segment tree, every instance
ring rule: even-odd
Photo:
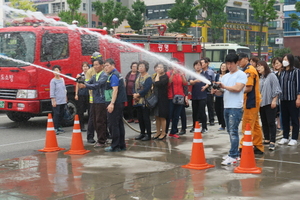
[[[195,9],[194,0],[175,0],[175,3],[173,7],[168,12],[168,17],[172,19],[171,23],[167,23],[168,29],[169,32],[173,32],[186,33],[191,24],[196,22],[197,9]]]
[[[107,28],[109,29],[112,28],[117,27],[123,22],[126,17],[129,10],[127,7],[121,5],[123,4],[119,2],[115,2],[112,0],[108,0],[107,2],[103,3],[99,1],[93,2],[92,4],[96,12],[96,14],[99,18],[100,21],[105,23]],[[114,25],[113,23],[113,19],[117,17],[119,20]]]
[[[33,12],[37,10],[35,6],[34,7],[34,3],[29,0],[10,0],[11,6],[14,8],[23,10],[28,11],[26,10],[32,11],[33,11]]]
[[[88,22],[84,16],[80,13],[74,12],[76,13],[72,13],[72,11],[62,11],[57,15],[62,19],[60,20],[69,24],[72,24],[72,21],[75,20],[79,22],[78,25],[79,26],[83,26],[87,24],[88,24]]]
[[[134,2],[131,7],[132,7],[133,10],[128,12],[127,19],[128,23],[132,29],[140,33],[142,28],[144,27],[144,18],[143,16],[146,10],[146,6],[144,2],[140,0],[138,0]]]
[[[291,13],[293,14],[288,15],[293,19],[295,20],[291,23],[291,27],[297,29],[299,29],[300,31],[300,24],[299,26],[300,17],[295,13]],[[300,12],[300,2],[296,2],[295,6],[296,12]]]
[[[88,23],[86,19],[82,14],[77,12],[80,7],[81,3],[81,0],[67,0],[68,5],[70,10],[66,11],[61,11],[58,15],[61,19],[63,21],[69,24],[71,24],[73,20],[76,20],[80,23],[77,25],[82,26]]]
[[[280,48],[276,49],[274,53],[274,57],[279,57],[283,58],[284,56],[284,55],[292,53],[290,48]]]
[[[206,17],[204,17],[204,21],[203,21],[202,25],[206,25],[210,27],[211,31],[212,38],[212,42],[215,43],[220,37],[223,33],[223,29],[224,25],[227,21],[227,15],[224,11],[228,0],[198,0],[199,4],[198,6],[197,4],[197,8],[201,8],[206,13]]]
[[[259,24],[259,32],[257,37],[256,38],[256,42],[258,50],[258,58],[261,58],[261,51],[262,37],[262,33],[263,25],[266,23],[276,19],[278,17],[275,9],[274,6],[276,0],[249,0],[250,4],[254,11],[254,18]]]

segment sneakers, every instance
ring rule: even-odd
[[[88,139],[88,143],[94,144],[96,141],[93,139]]]
[[[207,129],[203,129],[202,127],[201,133],[207,133],[209,131]]]
[[[186,130],[184,129],[185,130],[181,129],[181,132],[180,130],[179,135],[183,135],[186,134]]]
[[[217,130],[220,131],[225,131],[225,128],[223,127],[221,127]]]
[[[176,134],[169,134],[169,137],[173,137],[177,139],[179,139],[179,136]]]
[[[233,158],[229,156],[225,159],[225,160],[220,163],[223,165],[229,165],[237,163],[237,159]]]
[[[194,128],[193,127],[190,131],[192,134],[194,132]]]
[[[226,160],[229,156],[230,155],[226,155],[221,158],[224,160]],[[240,157],[237,157],[236,160],[239,161],[240,159]]]
[[[94,145],[94,148],[103,147],[105,147],[105,144],[101,144],[98,142],[97,141]]]
[[[122,150],[120,148],[116,148],[114,149],[110,146],[108,147],[107,147],[103,150],[106,152],[118,152]]]
[[[57,129],[55,129],[56,135],[57,135],[61,134],[65,132],[63,129],[59,128]]]
[[[275,144],[271,143],[270,144],[268,149],[272,151],[276,150],[275,149]]]
[[[281,145],[284,144],[288,143],[288,139],[283,138],[277,143]]]
[[[289,146],[293,146],[297,145],[297,140],[291,139],[288,144]]]

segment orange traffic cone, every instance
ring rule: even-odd
[[[202,139],[202,135],[200,131],[200,127],[199,122],[196,122],[195,124],[194,135],[192,151],[191,159],[189,164],[181,166],[184,168],[193,169],[198,169],[198,170],[210,168],[214,167],[214,165],[207,164],[206,161],[204,152],[204,148]]]
[[[234,169],[234,173],[253,173],[258,174],[262,172],[261,168],[257,167],[256,166],[253,148],[252,138],[251,133],[250,124],[248,123],[247,122],[244,136],[244,140],[243,142],[241,158],[240,162],[240,166],[239,166]]]
[[[52,116],[49,112],[48,116],[47,127],[46,135],[45,148],[43,149],[38,150],[38,151],[45,152],[50,152],[63,150],[66,148],[62,148],[58,147],[56,135],[54,128],[53,119],[52,120]]]
[[[63,154],[75,154],[80,155],[85,154],[91,151],[89,150],[85,150],[83,144],[82,136],[80,127],[79,118],[77,114],[75,117],[73,131],[71,146],[71,149]]]

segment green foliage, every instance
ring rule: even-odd
[[[34,2],[32,2],[29,0],[10,0],[11,6],[14,8],[23,10],[27,11],[28,10],[33,11],[33,12],[37,10],[33,3]]]
[[[78,13],[78,9],[79,9],[81,4],[81,0],[67,0],[67,2],[69,6],[70,10],[66,11],[61,11],[58,15],[61,19],[61,21],[63,21],[71,25],[73,20],[77,20],[79,22],[78,26],[82,26],[88,24],[88,23],[85,17],[80,13]]]
[[[80,13],[74,12],[73,14],[72,11],[62,11],[57,15],[62,19],[60,20],[69,24],[73,24],[72,23],[73,20],[77,20],[79,22],[78,26],[83,26],[87,24],[88,24],[88,22],[84,16]]]
[[[199,4],[198,7],[205,11],[206,15],[202,24],[202,25],[206,25],[210,27],[212,36],[212,42],[215,43],[223,34],[223,27],[225,23],[226,25],[227,19],[227,15],[224,11],[228,0],[198,0]]]
[[[117,17],[119,20],[115,25],[115,27],[117,27],[123,22],[126,17],[129,10],[127,7],[121,5],[123,4],[119,2],[115,2],[112,0],[108,0],[107,2],[103,3],[99,1],[93,2],[92,4],[96,12],[96,14],[99,18],[100,21],[105,23],[107,28],[110,29],[110,28],[114,28],[113,19]]]
[[[130,24],[131,29],[135,30],[136,32],[140,33],[142,28],[144,27],[144,18],[143,16],[146,10],[146,6],[144,2],[140,0],[136,0],[132,5],[132,9],[134,10],[128,12],[127,19],[129,26]]]
[[[286,54],[291,54],[292,53],[290,48],[278,48],[280,49],[276,49],[274,52],[274,56],[277,57],[282,57]]]
[[[67,0],[67,2],[69,6],[70,11],[73,12],[77,11],[80,7],[82,1],[80,0]]]
[[[169,23],[167,23],[168,28],[168,32],[173,32],[186,33],[188,29],[194,21],[195,24],[196,20],[197,10],[193,4],[195,0],[175,0],[175,4],[174,5],[168,13],[169,18],[173,20]]]
[[[300,31],[300,26],[299,24],[300,18],[297,14],[293,13],[289,15],[292,19],[293,19],[295,20],[291,23],[291,27],[296,28],[294,29],[299,29]],[[295,6],[296,12],[300,12],[300,2],[296,2]]]
[[[256,21],[260,24],[258,37],[257,35],[256,40],[256,42],[258,50],[258,56],[260,59],[261,55],[262,35],[262,33],[263,25],[266,23],[276,19],[278,17],[277,14],[277,13],[274,7],[276,0],[249,0],[250,4],[254,11],[254,17]]]

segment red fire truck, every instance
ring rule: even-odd
[[[149,61],[151,67],[159,60],[135,48],[121,44],[113,40],[104,39],[81,29],[50,25],[41,25],[35,21],[26,26],[22,26],[8,27],[0,29],[0,55],[6,56],[15,59],[20,60],[50,69],[55,65],[60,65],[62,69],[62,73],[68,76],[74,77],[81,72],[81,68],[82,62],[86,61],[90,62],[92,54],[97,51],[102,54],[104,59],[109,58],[113,58],[116,62],[116,66],[124,76],[130,69],[130,63],[134,61],[145,60]],[[8,117],[13,121],[19,122],[26,121],[35,116],[43,116],[52,111],[49,93],[49,85],[50,81],[53,77],[52,73],[28,64],[5,59],[0,56],[0,111],[5,111]],[[192,67],[192,63],[196,60],[200,58],[201,46],[199,40],[190,38],[171,36],[150,36],[118,34],[114,36],[120,40],[129,42],[137,46],[168,58],[175,57],[179,59],[181,63]],[[76,103],[74,99],[75,81],[64,78],[66,83],[68,98],[68,106],[73,117],[76,112]],[[89,29],[103,35],[107,34],[105,30],[97,29]],[[71,125],[73,120],[63,122],[66,125]],[[27,19],[27,23],[31,21]]]

